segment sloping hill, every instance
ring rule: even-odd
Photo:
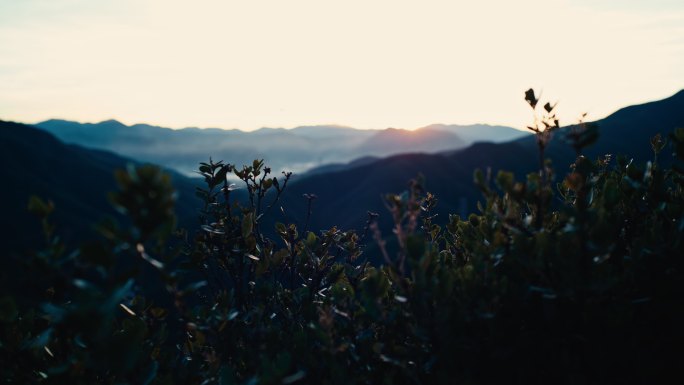
[[[132,160],[104,151],[87,149],[73,145],[66,145],[44,131],[22,124],[0,121],[0,161],[2,165],[0,176],[4,186],[0,203],[0,232],[3,236],[3,250],[15,250],[36,244],[42,238],[37,219],[33,218],[27,211],[28,197],[33,194],[55,201],[56,209],[53,219],[58,226],[59,233],[67,242],[90,237],[91,227],[105,216],[120,217],[107,200],[107,192],[117,189],[112,173],[116,169],[126,167]],[[182,224],[195,223],[197,202],[194,196],[194,182],[176,173],[172,173],[173,182],[179,193],[177,213]]]
[[[457,135],[446,131],[427,129],[422,129],[414,131],[390,128],[378,132],[369,138],[357,149],[360,153],[381,156],[412,152],[425,152],[434,153],[449,149],[463,148],[467,143]]]
[[[684,89],[670,97],[662,100],[622,108],[609,116],[596,122],[599,126],[600,136],[597,142],[587,150],[587,156],[596,157],[606,153],[619,154],[628,154],[636,160],[647,161],[653,156],[649,141],[651,137],[659,133],[665,135],[669,134],[674,128],[684,127]],[[560,134],[553,143],[551,149],[559,152],[563,146],[567,152],[567,147],[563,143]],[[528,146],[533,146],[533,140],[526,138]]]
[[[437,130],[453,133],[457,135],[468,144],[484,141],[499,143],[509,141],[530,135],[529,133],[511,128],[511,127],[482,124],[464,125],[455,125],[433,124],[420,129]]]
[[[427,188],[439,198],[438,210],[442,222],[446,220],[447,214],[474,212],[481,195],[473,184],[473,171],[477,168],[485,169],[491,168],[493,174],[502,169],[515,172],[519,178],[530,172],[538,169],[537,150],[534,137],[525,137],[508,143],[477,143],[465,149],[446,155],[410,154],[391,157],[329,173],[306,176],[292,184],[286,198],[290,219],[302,222],[306,212],[304,193],[316,193],[320,198],[314,203],[314,213],[310,220],[310,228],[327,228],[334,225],[361,228],[366,219],[366,210],[378,212],[386,229],[390,222],[381,198],[387,192],[397,193],[405,190],[409,179],[421,173],[425,176]],[[584,153],[588,156],[595,157],[607,154],[626,154],[638,161],[646,161],[652,158],[649,139],[657,133],[666,135],[677,127],[684,127],[684,90],[664,100],[624,108],[597,122],[601,135],[599,140]],[[558,174],[563,175],[574,158],[574,152],[563,140],[564,133],[561,129],[551,144],[547,154],[553,160]],[[660,160],[667,161],[669,154],[663,153]]]
[[[309,170],[303,175],[308,176],[316,174],[328,173],[340,171],[347,169],[353,168],[372,163],[379,160],[382,157],[372,156],[363,156],[365,157],[358,158],[348,163],[331,163],[316,167]]]

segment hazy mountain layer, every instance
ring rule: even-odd
[[[292,129],[264,128],[251,132],[232,130],[190,128],[174,130],[142,124],[127,126],[117,121],[111,120],[93,124],[58,120],[49,120],[36,125],[65,142],[112,151],[128,157],[171,167],[184,174],[191,175],[200,161],[205,161],[209,155],[238,164],[249,164],[255,158],[267,159],[275,171],[287,170],[300,173],[321,165],[332,163],[344,163],[360,157],[369,156],[381,157],[400,153],[415,152],[433,153],[462,148],[476,141],[488,141],[499,142],[526,135],[522,132],[508,127],[494,127],[485,125],[457,126],[434,125],[414,131],[399,129],[373,130],[361,130],[339,126],[303,126]]]

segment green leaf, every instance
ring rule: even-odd
[[[278,234],[283,235],[287,233],[287,229],[285,225],[282,223],[278,222],[276,223],[275,224],[275,228]]]
[[[216,173],[212,182],[214,186],[218,185],[226,181],[226,178],[227,174],[230,170],[231,166],[229,165],[225,165]]]
[[[511,189],[513,185],[514,180],[514,176],[512,172],[499,171],[496,178],[496,181],[501,190],[505,192],[509,192]]]
[[[32,195],[29,199],[28,206],[28,210],[32,213],[40,217],[48,216],[54,209],[54,204],[50,201],[46,202],[36,195]]]
[[[307,246],[311,247],[315,246],[316,242],[316,237],[314,233],[312,232],[308,232],[306,242]]]

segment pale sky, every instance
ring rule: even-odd
[[[336,123],[359,128],[415,128],[434,123],[458,124],[485,123],[523,127],[531,118],[522,93],[531,86],[558,104],[562,123],[573,123],[583,111],[596,120],[623,106],[667,97],[684,87],[684,0],[503,0],[499,1],[253,0],[0,0],[0,119],[32,123],[51,118],[94,122],[112,118],[128,123],[147,123],[177,128],[189,126],[250,129]]]

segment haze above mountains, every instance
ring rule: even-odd
[[[452,125],[434,124],[414,131],[390,128],[383,130],[362,130],[340,126],[302,126],[291,129],[275,128],[264,128],[250,132],[235,130],[187,128],[176,130],[144,124],[127,126],[115,120],[110,120],[97,123],[81,123],[63,120],[48,120],[35,125],[67,143],[110,151],[142,161],[163,165],[189,176],[193,175],[199,162],[207,160],[209,156],[239,164],[250,164],[254,158],[265,158],[272,168],[279,171],[285,170],[300,173],[331,163],[346,163],[365,156],[381,157],[404,153],[436,153],[449,150],[460,149],[479,141],[503,142],[529,135],[522,131],[503,126],[475,125]]]

